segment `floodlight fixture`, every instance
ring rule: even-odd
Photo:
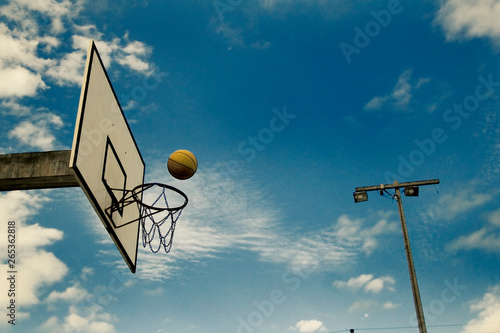
[[[406,186],[404,190],[405,196],[418,196],[419,194],[419,187],[417,186]]]
[[[355,203],[367,201],[368,200],[368,196],[366,191],[357,191],[353,193]]]

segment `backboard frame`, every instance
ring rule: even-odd
[[[136,205],[125,206],[118,206],[117,210],[111,213],[107,209],[113,204],[117,204],[121,201],[120,194],[124,195],[126,191],[144,183],[145,164],[139,149],[105,68],[94,41],[90,41],[87,57],[77,116],[69,166],[74,172],[79,183],[101,221],[129,267],[132,273],[136,272],[139,234],[140,223],[127,223],[138,218],[140,213]]]

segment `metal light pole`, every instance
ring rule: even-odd
[[[403,235],[404,242],[410,277],[413,295],[419,330],[420,333],[427,333],[424,315],[421,303],[420,295],[411,250],[406,224],[403,208],[400,188],[405,187],[405,196],[418,196],[418,186],[436,184],[440,183],[438,179],[433,180],[419,181],[412,182],[398,183],[398,181],[394,181],[394,184],[383,185],[362,187],[358,187],[355,189],[354,196],[355,202],[368,201],[367,191],[372,191],[379,190],[381,195],[388,189],[395,189],[395,194],[393,197],[397,200]]]

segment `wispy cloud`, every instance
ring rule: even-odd
[[[392,98],[388,95],[385,96],[376,96],[371,99],[364,107],[365,110],[377,110],[381,109],[384,104]]]
[[[272,43],[268,41],[258,41],[251,44],[251,47],[255,49],[262,50],[270,48],[272,45]]]
[[[474,250],[472,249],[482,250],[488,252],[500,252],[500,209],[488,214],[488,223],[480,229],[468,235],[462,236],[457,239],[448,245],[447,249],[452,251],[461,250]]]
[[[437,13],[435,21],[442,26],[447,40],[465,40],[475,38],[490,38],[495,43],[500,46],[500,13],[500,2],[496,0],[474,1],[462,0],[448,0],[441,2],[441,7]]]
[[[323,18],[329,20],[336,19],[352,11],[356,7],[352,2],[344,0],[331,0],[327,1],[307,0],[259,0],[257,2],[260,8],[270,12],[284,14],[292,11],[296,12],[302,10],[309,10],[312,8],[318,8],[322,14]]]
[[[348,309],[348,313],[364,313],[365,317],[368,317],[370,312],[371,312],[379,307],[379,303],[374,300],[370,299],[365,299],[367,300],[360,300],[353,302],[353,303]]]
[[[388,219],[393,213],[384,213],[380,212],[374,215],[378,219],[372,227],[365,226],[365,220],[361,219],[351,219],[346,215],[342,215],[339,217],[335,226],[335,232],[337,236],[350,242],[360,244],[362,250],[366,255],[370,255],[378,246],[378,238],[384,234],[396,232],[398,229],[397,223],[388,221]]]
[[[217,168],[200,170],[190,181],[174,181],[166,176],[165,165],[153,162],[147,177],[161,183],[167,183],[179,188],[187,194],[190,201],[177,223],[172,250],[169,254],[160,253],[155,254],[139,245],[138,268],[137,276],[144,279],[157,280],[167,279],[181,272],[185,262],[197,262],[212,258],[219,258],[231,252],[243,250],[254,253],[256,260],[282,265],[293,272],[314,271],[322,271],[354,262],[359,253],[371,254],[378,246],[379,237],[397,230],[397,223],[387,221],[388,215],[380,213],[372,226],[368,226],[366,221],[359,219],[352,219],[343,214],[336,220],[332,221],[330,226],[315,232],[292,233],[284,227],[284,215],[270,204],[264,193],[248,180],[230,177]],[[100,231],[96,230],[101,236],[97,241],[107,243],[105,260],[123,269],[124,264],[109,238]],[[90,217],[95,221],[95,213],[88,209]],[[371,287],[374,292],[377,287],[374,282]],[[93,228],[98,224],[92,223]]]
[[[476,231],[469,235],[460,237],[456,240],[451,243],[447,248],[450,250],[455,250],[464,249],[468,250],[477,249],[485,250],[489,252],[496,252],[500,251],[500,233],[493,233],[487,228],[481,228],[480,230]]]
[[[427,210],[426,215],[432,219],[437,220],[450,220],[454,219],[458,216],[481,206],[491,201],[493,197],[492,194],[486,193],[481,193],[475,190],[473,182],[469,184],[461,187],[452,193],[446,194],[440,196],[437,203],[433,205]]]
[[[15,100],[9,99],[11,100],[5,100],[1,101],[0,106],[2,110],[1,109],[1,113],[2,115],[23,116],[29,116],[31,113],[31,108],[19,103]]]
[[[350,247],[346,247],[347,241],[342,241],[332,228],[319,233],[298,235],[291,234],[282,226],[283,215],[267,203],[264,193],[250,185],[247,181],[232,179],[214,169],[201,171],[189,181],[171,183],[185,191],[190,199],[190,203],[183,213],[177,225],[172,252],[167,255],[153,255],[147,250],[140,252],[138,268],[138,275],[145,278],[158,279],[167,278],[179,270],[180,263],[184,261],[199,261],[220,256],[226,253],[238,250],[245,250],[255,253],[257,260],[284,265],[294,272],[314,265],[314,269],[322,270],[326,267],[343,263],[355,254]],[[170,182],[166,180],[164,166],[153,172],[153,176],[157,181]]]
[[[488,219],[489,223],[495,226],[500,227],[500,209],[497,210],[493,212],[488,215]]]
[[[370,111],[382,109],[385,105],[387,105],[396,110],[407,110],[412,100],[414,91],[417,90],[430,81],[430,78],[420,78],[412,81],[413,69],[406,69],[399,77],[391,93],[381,96],[375,96],[364,106],[364,110]]]
[[[235,46],[245,46],[244,42],[243,33],[241,29],[239,28],[234,28],[230,26],[230,25],[226,23],[227,24],[218,24],[216,28],[216,33],[222,35],[223,38],[228,41],[229,45],[230,43],[229,50],[230,50]]]

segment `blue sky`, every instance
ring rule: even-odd
[[[178,224],[171,253],[151,253],[140,245],[137,274],[131,274],[80,188],[4,192],[0,194],[0,252],[3,267],[0,282],[0,302],[5,314],[7,303],[7,221],[17,221],[18,272],[16,326],[9,325],[4,314],[0,324],[1,332],[342,332],[352,328],[364,331],[418,332],[396,201],[371,191],[368,202],[354,204],[352,194],[354,187],[439,178],[440,185],[421,187],[419,198],[403,198],[428,333],[488,333],[500,331],[500,237],[499,180],[500,0],[392,1],[299,0],[217,1],[36,1],[17,0],[0,2],[0,154],[71,149],[88,43],[94,39],[146,164],[146,180],[171,184],[183,190],[191,199]],[[167,157],[176,149],[190,149],[200,161],[197,174],[188,181],[175,181],[166,170]]]

